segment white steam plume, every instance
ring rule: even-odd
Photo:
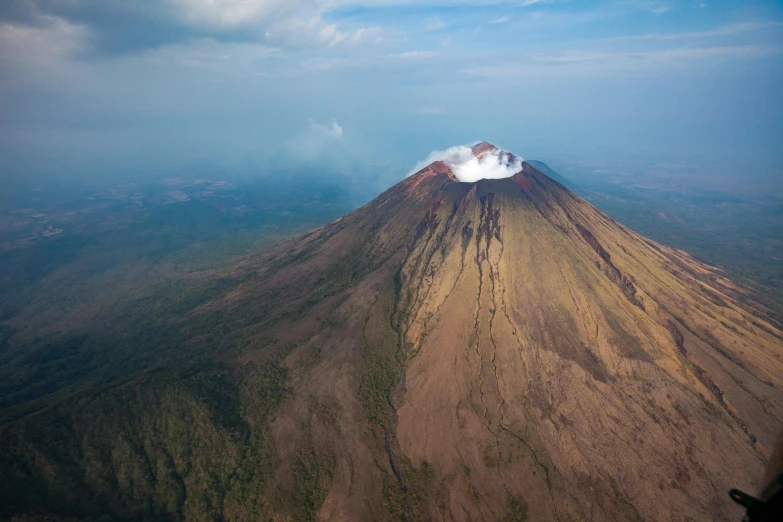
[[[470,146],[463,146],[452,147],[443,151],[435,151],[429,154],[426,159],[418,163],[408,175],[412,175],[436,161],[442,161],[448,165],[457,179],[462,182],[473,182],[483,179],[497,179],[510,177],[522,170],[523,159],[514,156],[510,159],[508,154],[500,150],[488,151],[480,160],[475,157]]]

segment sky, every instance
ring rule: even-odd
[[[374,179],[400,179],[431,151],[486,140],[525,158],[559,163],[617,160],[618,164],[681,165],[747,180],[783,178],[783,3],[778,1],[656,0],[537,1],[447,0],[1,0],[0,5],[0,180],[119,176],[194,168],[199,165],[260,172],[294,166],[318,173],[345,172]]]

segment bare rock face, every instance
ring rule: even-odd
[[[305,446],[332,462],[327,497],[318,512],[319,519],[548,520],[733,520],[742,515],[726,495],[731,486],[755,492],[783,419],[783,336],[777,324],[760,319],[765,311],[719,271],[679,251],[656,244],[617,223],[528,164],[512,178],[459,183],[444,164],[436,162],[344,218],[285,244],[256,264],[259,284],[246,292],[292,296],[279,302],[281,310],[300,302],[304,291],[315,305],[296,322],[281,320],[275,334],[298,345],[285,362],[291,370],[293,395],[283,404],[271,426],[281,463],[277,478],[284,487],[296,458]],[[306,437],[296,428],[304,422],[320,435]],[[331,413],[328,419],[317,416],[313,404],[325,405]],[[484,142],[473,149],[476,156],[496,149]]]
[[[474,145],[471,149],[474,155],[479,159],[488,153],[493,151],[498,150],[497,147],[485,141]]]

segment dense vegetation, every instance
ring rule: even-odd
[[[31,415],[21,422],[4,428],[2,439],[7,443],[2,459],[4,500],[2,509],[5,516],[37,506],[45,511],[82,517],[108,514],[125,519],[258,519],[263,514],[252,512],[263,503],[247,502],[264,492],[274,457],[264,432],[266,416],[284,396],[285,372],[275,365],[258,366],[251,364],[236,372],[210,367],[154,373],[100,395],[86,394],[57,406],[45,415]],[[51,437],[52,430],[57,430],[57,437]]]
[[[297,468],[299,487],[283,492],[269,492],[269,475],[275,468],[275,451],[266,432],[267,419],[286,394],[286,370],[279,364],[293,347],[247,332],[247,327],[265,320],[265,311],[246,307],[230,315],[216,310],[196,310],[250,276],[222,270],[236,256],[338,217],[352,209],[349,195],[335,186],[313,181],[305,191],[299,185],[259,183],[233,188],[217,199],[199,199],[192,193],[189,201],[159,203],[155,185],[144,189],[145,206],[129,205],[126,198],[96,205],[94,196],[70,195],[76,201],[53,198],[45,204],[20,197],[17,204],[46,208],[50,219],[71,225],[64,233],[0,252],[0,439],[5,450],[0,458],[0,520],[18,516],[64,519],[199,519],[260,520],[273,511],[306,521],[320,506],[327,489],[318,456],[303,454]],[[239,351],[262,348],[266,354],[264,360],[239,367],[222,361]],[[95,209],[76,222],[70,213],[82,206]],[[15,240],[14,230],[7,230],[1,239]],[[233,211],[238,201],[244,204],[240,215]],[[284,199],[270,200],[270,190]]]

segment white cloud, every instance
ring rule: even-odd
[[[310,117],[309,125],[305,128],[290,141],[286,142],[283,147],[286,164],[290,165],[299,163],[316,165],[318,164],[334,166],[338,164],[342,165],[352,157],[348,152],[355,143],[351,144],[350,140],[346,139],[342,126],[334,119],[329,122],[320,122]]]
[[[406,6],[420,4],[418,0],[163,0],[171,6],[178,17],[193,25],[216,28],[233,28],[256,25],[282,18],[320,16],[327,12],[346,7]],[[484,0],[430,0],[430,4],[436,6],[484,6],[494,3],[502,4],[507,3],[519,7],[528,7],[538,4],[550,3],[557,0],[490,1]],[[438,16],[433,16],[425,20],[425,30],[432,31],[443,29],[448,25]]]
[[[331,125],[327,125],[321,124],[317,122],[310,118],[310,125],[311,129],[323,135],[332,137],[338,139],[343,139],[343,128],[339,125],[335,119],[332,119]]]
[[[347,30],[323,19],[323,14],[335,6],[327,0],[167,0],[174,5],[174,10],[178,18],[193,27],[217,30],[256,30],[261,32],[270,44],[299,48],[312,47],[334,47],[340,45],[349,46],[376,42],[380,39],[381,27],[363,27]]]
[[[429,154],[427,158],[416,165],[413,170],[408,173],[409,176],[421,170],[436,161],[443,161],[448,165],[456,178],[462,182],[473,182],[483,179],[498,179],[510,177],[522,170],[523,159],[500,150],[487,153],[479,159],[475,157],[470,146],[462,145],[449,148],[443,151],[435,151]]]
[[[24,55],[25,60],[44,61],[61,59],[77,53],[85,48],[89,37],[89,32],[86,27],[73,24],[63,19],[52,16],[41,16],[41,25],[36,27],[6,23],[0,23],[0,47],[3,51],[1,56],[10,57]]]
[[[315,2],[299,0],[168,0],[182,18],[193,25],[212,27],[236,27],[258,23],[284,10],[307,5],[314,6]]]
[[[366,27],[347,32],[340,30],[336,24],[327,24],[318,15],[310,18],[300,18],[292,17],[279,20],[269,26],[265,32],[266,39],[271,43],[292,47],[320,47],[353,46],[365,43],[372,43],[380,40],[382,29],[378,27]]]
[[[70,23],[57,17],[46,16],[40,18],[41,25],[35,27],[8,23],[0,23],[0,70],[9,72],[5,74],[0,73],[0,86],[21,86],[33,83],[55,80],[58,86],[72,85],[80,67],[75,65],[74,57],[88,49],[92,34],[86,27]]]

